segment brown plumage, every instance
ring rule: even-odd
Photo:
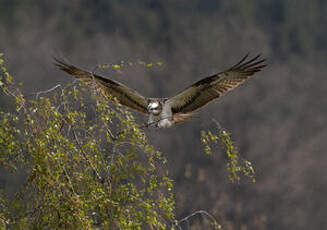
[[[85,71],[55,58],[56,63],[55,64],[62,70],[89,85],[94,85],[98,89],[99,89],[103,96],[115,102],[119,101],[118,102],[123,105],[131,108],[141,113],[148,114],[147,107],[147,101],[144,97],[134,90],[116,81],[108,79],[96,74],[92,74],[90,71]]]
[[[248,54],[238,62],[238,63],[227,70],[210,76],[198,81],[175,96],[168,98],[146,98],[134,90],[116,81],[108,79],[103,77],[81,69],[57,59],[55,64],[60,67],[60,69],[90,85],[95,85],[105,97],[149,116],[148,124],[155,124],[159,127],[169,127],[174,124],[186,121],[192,117],[193,112],[199,109],[215,99],[219,98],[239,85],[266,66],[264,63],[266,59],[260,59],[259,55],[247,61]]]
[[[259,55],[248,61],[246,61],[248,55],[247,55],[235,65],[227,70],[203,79],[195,83],[167,101],[167,103],[171,103],[173,113],[188,113],[197,110],[213,100],[220,97],[229,91],[235,88],[249,78],[255,73],[259,71],[267,65],[264,64],[265,59],[259,60],[260,55]]]

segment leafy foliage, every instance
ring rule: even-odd
[[[149,143],[145,133],[136,122],[131,113],[118,106],[112,106],[95,90],[88,91],[81,82],[76,81],[64,88],[58,85],[48,90],[36,93],[33,99],[27,99],[15,85],[0,56],[1,73],[0,78],[1,93],[13,98],[16,106],[13,112],[0,111],[0,166],[13,172],[24,172],[25,182],[13,199],[5,199],[0,192],[0,226],[10,226],[27,229],[181,229],[184,222],[189,223],[189,219],[199,214],[209,220],[211,228],[218,229],[222,228],[210,214],[203,210],[197,211],[178,221],[174,216],[175,203],[173,193],[173,181],[168,175],[168,171],[160,170],[168,160]],[[222,141],[230,160],[227,167],[232,181],[240,181],[240,172],[254,179],[254,171],[249,161],[244,161],[245,166],[239,166],[238,153],[228,134],[220,127],[218,135],[205,131],[201,132],[206,154],[211,154],[210,142]],[[107,68],[117,68],[113,65]],[[91,95],[90,99],[84,95]]]
[[[156,151],[149,143],[144,132],[138,127],[133,116],[127,111],[119,107],[112,107],[101,97],[93,92],[91,100],[83,96],[86,89],[76,83],[65,88],[57,87],[47,93],[52,95],[44,98],[42,93],[38,93],[33,100],[25,98],[14,85],[11,76],[3,66],[0,80],[2,92],[16,99],[16,111],[12,113],[1,111],[0,116],[0,162],[2,166],[15,170],[22,170],[26,176],[24,185],[18,193],[13,201],[0,202],[5,208],[0,215],[8,225],[26,229],[34,228],[41,229],[88,229],[95,228],[114,229],[118,228],[127,229],[164,229],[175,223],[174,208],[174,200],[172,190],[172,180],[168,177],[168,173],[163,173],[157,168],[167,162],[160,152]]]
[[[229,161],[227,164],[227,170],[229,173],[229,177],[232,182],[240,182],[240,175],[242,174],[246,176],[251,179],[254,184],[255,180],[255,172],[253,167],[250,161],[243,159],[242,158],[240,163],[239,158],[239,153],[237,148],[231,139],[231,135],[223,129],[217,121],[214,121],[217,126],[218,130],[218,134],[215,134],[209,130],[210,131],[201,131],[201,141],[204,146],[204,150],[206,154],[212,154],[212,149],[211,145],[216,144],[220,141],[221,145],[222,144]]]
[[[159,61],[158,61],[154,63],[150,62],[151,63],[147,63],[144,61],[139,60],[138,62],[124,61],[122,61],[118,64],[100,64],[96,67],[103,69],[110,68],[112,68],[116,70],[123,69],[125,67],[138,65],[149,68],[152,67],[159,67],[163,65],[163,63]]]
[[[45,88],[44,84],[51,85],[64,78],[52,70],[50,58],[44,55],[49,52],[58,56],[62,51],[66,57],[71,57],[78,63],[92,63],[96,60],[119,62],[122,58],[126,61],[140,58],[146,61],[162,59],[169,68],[154,74],[131,70],[133,75],[125,75],[138,90],[145,86],[136,79],[143,76],[149,82],[146,91],[152,93],[156,89],[167,89],[157,93],[171,93],[169,86],[173,80],[179,89],[201,76],[228,66],[246,52],[254,53],[261,52],[267,57],[271,67],[246,86],[243,92],[233,92],[230,97],[211,107],[221,111],[218,118],[227,129],[233,130],[232,139],[238,145],[244,146],[239,151],[248,151],[256,160],[254,169],[262,171],[260,178],[248,193],[246,186],[240,186],[241,192],[236,195],[235,186],[226,186],[216,176],[223,174],[226,167],[216,168],[224,163],[218,161],[211,165],[199,163],[198,153],[193,151],[195,146],[187,143],[198,135],[199,125],[180,129],[173,135],[162,134],[158,145],[166,146],[176,140],[175,146],[179,146],[178,150],[165,153],[170,161],[174,160],[174,178],[184,178],[174,182],[178,207],[177,215],[182,215],[200,207],[214,214],[219,206],[220,218],[226,229],[268,229],[273,226],[277,229],[327,229],[327,220],[316,213],[326,213],[327,203],[322,203],[327,187],[325,170],[327,129],[325,128],[327,108],[321,105],[327,103],[325,95],[327,84],[323,84],[326,74],[327,22],[327,1],[315,0],[308,4],[304,1],[263,0],[249,1],[201,1],[197,0],[185,1],[110,1],[106,0],[90,1],[81,0],[73,1],[9,0],[2,2],[0,9],[0,40],[1,48],[10,54],[10,62],[16,73],[24,73],[24,87],[28,92],[33,88]],[[190,191],[189,184],[195,181],[184,180],[185,167],[184,162],[192,166],[191,175],[204,167],[206,177],[205,184],[196,182]],[[7,191],[13,183],[11,177],[1,174],[1,183],[11,181],[4,186]],[[14,103],[0,96],[1,111]],[[201,188],[215,195],[199,199]],[[200,117],[208,119],[212,116],[208,113],[202,113]],[[211,145],[214,156],[217,152],[219,146]],[[235,202],[239,202],[243,209],[234,208]],[[247,130],[238,136],[237,130]],[[47,74],[47,84],[42,78]],[[226,222],[233,223],[228,228]],[[214,135],[219,133],[213,128]],[[188,202],[193,199],[199,202]],[[185,134],[185,138],[177,137]]]

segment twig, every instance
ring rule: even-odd
[[[76,196],[77,194],[74,189],[72,182],[69,175],[68,174],[67,170],[66,170],[65,166],[61,166],[63,167],[63,169],[65,176],[69,183],[72,191]]]
[[[55,90],[55,89],[59,87],[61,88],[63,87],[59,84],[57,84],[57,85],[49,89],[44,91],[40,91],[36,93],[32,93],[36,95],[36,100],[38,98],[40,94],[45,94]]]
[[[207,211],[203,210],[200,210],[196,211],[192,213],[184,218],[178,221],[178,222],[177,226],[181,227],[179,225],[183,222],[187,222],[189,225],[189,219],[199,214],[202,215],[204,215],[210,219],[212,223],[217,223],[216,219],[210,214]],[[221,226],[222,225],[217,224],[218,228],[218,229],[222,229]]]
[[[92,169],[95,174],[101,183],[103,183],[103,179],[99,174],[95,168],[88,159],[86,154],[83,150],[76,134],[75,130],[73,128],[73,135],[75,139],[75,140],[79,147],[82,153],[84,158],[89,165]]]

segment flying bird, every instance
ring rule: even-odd
[[[249,60],[247,54],[235,65],[224,71],[202,79],[196,82],[173,97],[167,98],[148,98],[143,96],[134,90],[117,81],[83,70],[61,60],[55,59],[55,64],[62,70],[89,85],[95,85],[100,91],[104,97],[148,116],[148,126],[153,125],[160,128],[166,128],[178,123],[191,119],[195,111],[196,111],[215,99],[219,98],[239,85],[266,66],[265,59],[261,59],[259,55]]]

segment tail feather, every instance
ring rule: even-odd
[[[193,119],[193,113],[182,113],[178,114],[174,114],[173,117],[173,121],[175,124],[184,122],[190,120],[192,117]]]

